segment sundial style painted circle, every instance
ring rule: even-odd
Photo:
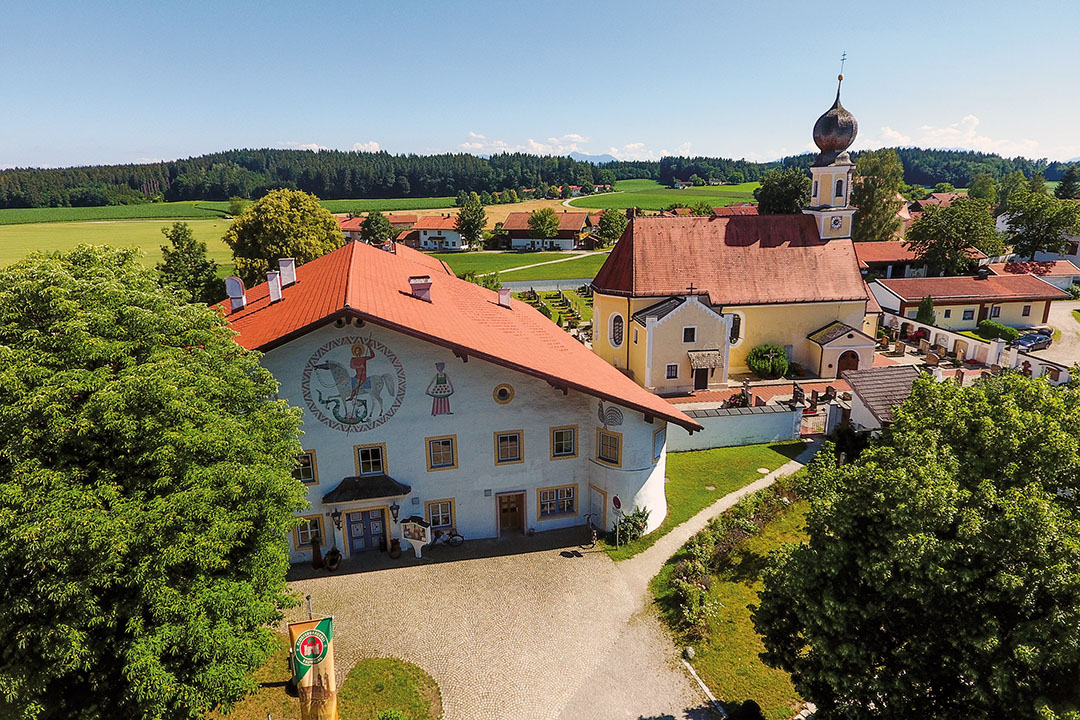
[[[323,424],[343,432],[361,432],[377,427],[390,419],[401,405],[406,391],[406,376],[400,360],[386,345],[377,340],[355,336],[347,336],[332,340],[321,347],[308,359],[302,374],[301,387],[304,400],[310,413]]]

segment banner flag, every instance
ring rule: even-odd
[[[300,702],[301,720],[338,720],[336,684],[333,645],[333,617],[327,617],[320,620],[311,620],[289,624],[294,680],[298,690]]]

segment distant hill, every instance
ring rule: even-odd
[[[597,164],[613,162],[617,162],[617,158],[609,154],[593,155],[574,151],[576,152],[570,152],[569,157],[575,160],[583,162],[588,162],[593,164]]]

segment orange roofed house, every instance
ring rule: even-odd
[[[625,509],[644,507],[650,509],[650,531],[666,516],[664,485],[667,433],[700,429],[696,421],[625,377],[528,305],[455,277],[440,260],[391,242],[386,250],[357,242],[296,268],[283,260],[281,273],[268,273],[268,282],[247,290],[230,278],[230,299],[220,305],[242,346],[263,352],[262,363],[280,381],[280,396],[303,412],[303,448],[295,477],[307,486],[311,506],[289,541],[294,562],[309,556],[313,537],[320,536],[324,549],[334,544],[348,556],[383,549],[398,539],[404,546],[426,524],[436,532],[454,527],[469,538],[498,537],[577,525],[591,512],[596,523],[610,526],[612,497],[619,496]]]
[[[838,92],[835,104],[814,126],[814,139],[821,151],[812,169],[813,187],[811,206],[796,215],[737,214],[709,217],[634,217],[594,280],[594,351],[648,390],[670,394],[725,387],[731,374],[747,372],[747,355],[753,347],[769,343],[785,349],[790,359],[808,374],[834,379],[840,372],[872,366],[878,310],[864,282],[851,238],[850,182],[854,167],[846,150],[855,137],[856,121],[840,103]]]
[[[530,212],[514,212],[509,214],[502,226],[509,238],[511,248],[533,250],[570,250],[586,248],[588,244],[587,240],[597,222],[589,213],[564,211],[557,213],[559,221],[559,230],[554,238],[541,238],[529,226]]]
[[[413,224],[413,229],[418,235],[419,248],[424,250],[457,251],[469,250],[473,248],[457,229],[457,215],[445,213],[441,215],[421,217]]]

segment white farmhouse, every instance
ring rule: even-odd
[[[664,485],[667,433],[701,429],[689,416],[634,383],[526,304],[454,277],[438,259],[396,244],[385,250],[359,243],[350,244],[294,270],[284,261],[284,283],[277,273],[245,294],[233,282],[233,296],[222,305],[241,345],[264,352],[262,363],[280,382],[279,396],[303,411],[303,453],[296,476],[307,485],[311,507],[290,541],[293,561],[307,558],[314,535],[348,555],[379,550],[396,538],[407,548],[399,521],[418,515],[438,530],[455,527],[468,538],[490,538],[583,524],[586,513],[595,513],[594,523],[610,528],[614,520],[613,497],[619,495],[623,508],[648,507],[650,532],[667,514]]]
[[[452,251],[470,250],[471,246],[456,228],[457,216],[449,214],[445,214],[437,216],[420,217],[413,226],[413,229],[419,232],[419,248],[427,250]]]

